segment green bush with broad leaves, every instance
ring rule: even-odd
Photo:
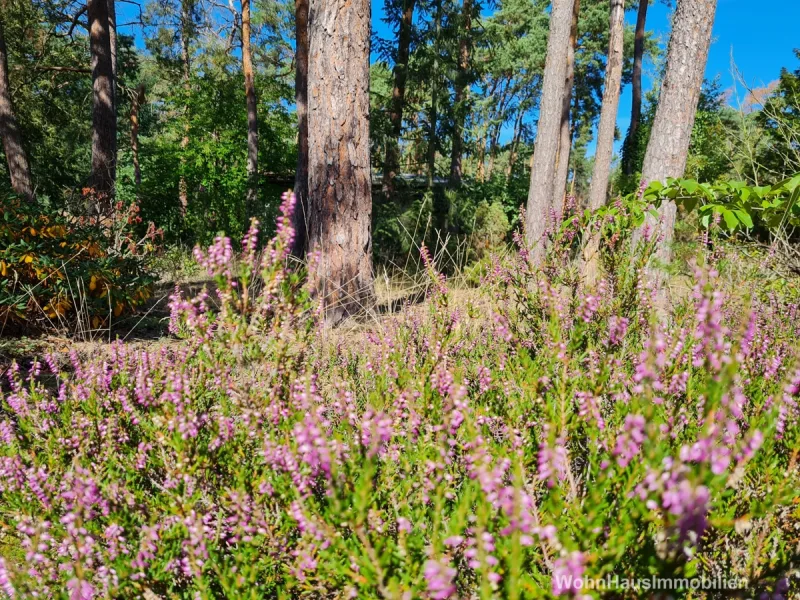
[[[0,198],[0,330],[6,333],[17,331],[74,330],[79,320],[83,329],[96,329],[110,325],[110,321],[132,311],[150,298],[154,279],[148,271],[146,260],[155,247],[158,232],[152,224],[142,238],[133,235],[132,227],[139,219],[136,204],[125,208],[118,205],[113,217],[103,218],[71,215],[65,211],[49,210],[41,205],[30,204],[13,197]]]

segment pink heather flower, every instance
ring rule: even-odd
[[[412,527],[411,523],[408,519],[400,516],[397,520],[397,528],[398,532],[411,533],[412,531]]]
[[[8,598],[12,599],[16,597],[15,589],[11,581],[4,558],[0,557],[0,589]]]
[[[73,578],[66,584],[70,593],[69,598],[71,600],[92,600],[95,596],[95,589],[89,582]]]
[[[612,316],[608,318],[609,338],[609,343],[612,345],[616,345],[620,344],[626,335],[629,324],[629,319],[625,317]]]
[[[575,551],[565,556],[561,557],[555,560],[553,566],[552,587],[552,591],[555,596],[566,595],[579,592],[583,585],[582,578],[585,571],[585,557],[581,551]]]
[[[425,563],[424,570],[424,574],[427,584],[428,594],[432,600],[446,600],[454,596],[456,592],[456,587],[453,582],[458,572],[448,564],[433,560],[429,560]]]
[[[545,439],[540,445],[538,456],[538,478],[542,481],[546,481],[548,486],[552,488],[556,483],[556,479],[561,480],[566,479],[568,466],[568,456],[564,437],[557,438],[553,447],[549,446]]]
[[[641,415],[627,415],[624,423],[623,430],[617,437],[615,447],[612,454],[617,457],[617,462],[621,468],[626,467],[635,456],[639,454],[642,445],[645,439],[645,418]]]

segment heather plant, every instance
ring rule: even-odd
[[[191,298],[172,296],[170,328],[182,343],[154,351],[115,343],[107,356],[81,360],[74,354],[65,369],[51,356],[12,369],[0,407],[0,588],[8,597],[133,598],[458,598],[643,597],[641,589],[593,590],[588,582],[608,576],[644,580],[652,577],[746,577],[745,593],[785,599],[797,585],[798,525],[798,398],[800,379],[794,345],[799,333],[798,306],[778,295],[748,302],[721,289],[712,257],[700,257],[692,289],[667,319],[656,317],[642,273],[653,242],[632,244],[625,205],[606,218],[609,258],[618,270],[591,289],[583,287],[565,257],[574,253],[577,219],[554,230],[550,258],[542,270],[531,266],[526,247],[494,263],[482,282],[485,294],[458,300],[424,248],[421,256],[428,275],[427,301],[347,335],[326,331],[299,271],[290,261],[292,195],[285,196],[276,237],[259,251],[257,222],[252,224],[239,253],[223,236],[195,257],[216,281],[216,289]],[[673,594],[697,598],[686,580]]]

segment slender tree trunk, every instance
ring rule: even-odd
[[[368,309],[374,304],[374,289],[371,260],[371,190],[369,116],[370,0],[311,0],[309,14],[309,62],[308,85],[309,147],[309,251],[318,254],[319,260],[311,275],[312,286],[323,306],[327,323],[336,323],[346,316]]]
[[[439,68],[439,41],[441,30],[442,8],[442,0],[437,0],[435,14],[434,32],[435,30],[433,70],[431,78],[431,102],[429,114],[429,130],[427,160],[428,182],[428,188],[432,189],[435,177],[436,140],[437,138],[438,114]]]
[[[389,118],[391,127],[390,134],[387,144],[383,180],[383,195],[388,198],[394,194],[394,179],[398,173],[399,167],[399,143],[402,132],[403,115],[410,51],[413,23],[413,17],[416,0],[404,0],[403,10],[398,35],[398,49],[393,74],[394,80]]]
[[[589,209],[594,212],[604,205],[607,198],[620,94],[623,64],[624,10],[624,0],[610,0],[610,27],[609,46],[600,121],[598,132],[594,166],[589,195]],[[599,247],[600,241],[599,232],[593,232],[584,248],[583,257],[584,261],[583,274],[588,285],[595,284],[599,275]]]
[[[134,179],[137,190],[140,188],[142,180],[139,153],[139,143],[138,136],[140,123],[139,118],[140,110],[145,101],[145,88],[144,84],[139,84],[136,93],[132,99],[130,118],[130,139],[134,172]]]
[[[0,13],[0,134],[9,172],[12,188],[16,194],[29,201],[34,200],[34,194],[30,167],[27,156],[22,143],[22,137],[15,114],[11,96],[7,50],[4,34],[4,15]]]
[[[116,84],[118,80],[118,70],[117,57],[118,51],[116,7],[115,0],[108,0],[109,30],[109,34],[111,61],[111,67],[114,79],[114,87],[112,91],[114,95],[114,105],[117,106],[117,95]]]
[[[489,157],[486,172],[486,178],[491,179],[494,170],[498,148],[499,142],[499,137],[502,127],[500,123],[496,123],[490,135],[489,144]]]
[[[293,255],[301,259],[305,253],[308,235],[308,200],[309,148],[308,111],[309,37],[308,27],[309,11],[309,0],[295,0],[296,53],[295,58],[296,68],[295,79],[296,111],[298,123],[298,157],[294,190],[296,198],[294,217],[295,234]]]
[[[682,176],[685,169],[694,121],[708,55],[717,0],[679,0],[673,22],[673,28],[668,47],[666,68],[658,105],[644,160],[642,178],[644,184],[656,181],[665,182],[668,177],[677,178]],[[670,263],[672,256],[672,244],[676,214],[676,204],[670,200],[666,200],[660,205],[658,219],[648,215],[642,227],[634,237],[637,241],[647,230],[650,235],[658,235],[661,239],[655,256],[662,264]],[[661,287],[662,282],[660,274],[651,269],[648,274],[657,287]]]
[[[510,149],[508,163],[506,169],[506,180],[510,179],[516,161],[518,148],[522,131],[522,122],[525,112],[525,111],[521,103],[516,116],[513,129],[512,140],[510,145]]]
[[[462,162],[464,129],[467,113],[466,101],[469,91],[470,45],[473,4],[472,0],[463,0],[462,11],[462,17],[463,27],[461,37],[459,41],[459,59],[455,85],[454,112],[454,129],[451,150],[451,159],[449,185],[456,188],[461,184],[462,174]]]
[[[639,0],[639,4],[635,35],[633,70],[632,79],[632,99],[631,120],[628,134],[626,158],[623,168],[626,175],[632,175],[634,171],[638,146],[638,131],[641,119],[642,99],[642,83],[643,61],[645,46],[645,34],[646,20],[649,0]]]
[[[563,110],[564,85],[567,71],[567,61],[573,10],[575,0],[553,0],[550,19],[550,29],[540,108],[540,113],[526,214],[526,231],[531,250],[531,258],[538,263],[545,257],[545,238],[550,214],[554,207],[555,196],[554,191],[560,133],[561,118]]]
[[[485,163],[486,141],[486,137],[485,132],[482,132],[478,139],[477,148],[477,154],[476,159],[477,163],[476,168],[476,177],[479,182],[485,181]]]
[[[191,88],[190,78],[191,74],[191,53],[190,46],[194,31],[193,20],[194,0],[181,0],[181,30],[180,34],[182,78],[187,103]],[[186,168],[186,152],[190,140],[189,136],[190,128],[188,104],[184,111],[184,134],[181,140],[181,161],[182,169]],[[179,200],[181,217],[185,217],[188,209],[188,185],[184,174],[181,174],[179,181]]]
[[[93,98],[92,174],[91,183],[97,197],[95,209],[101,212],[110,212],[116,176],[116,108],[114,102],[114,77],[112,68],[108,6],[107,0],[89,0],[88,10],[91,55],[92,59]]]
[[[575,55],[577,46],[580,5],[580,0],[575,0],[570,33],[570,43],[567,56],[567,73],[565,79],[560,129],[559,148],[557,162],[557,170],[554,191],[556,195],[554,210],[558,215],[563,212],[563,199],[569,172],[569,163],[572,141],[571,112],[572,93],[574,84],[575,64]]]
[[[251,216],[258,207],[258,127],[257,104],[251,49],[251,31],[250,0],[242,0],[242,27],[241,31],[242,41],[242,63],[245,82],[246,99],[248,122],[248,138],[247,142],[248,154],[247,162],[248,184],[247,209]]]

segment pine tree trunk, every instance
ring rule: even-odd
[[[666,178],[680,178],[684,174],[695,116],[707,60],[716,8],[717,0],[679,0],[673,21],[673,28],[668,47],[666,69],[650,137],[643,164],[642,181],[647,184],[654,181],[666,182]],[[660,241],[656,254],[657,260],[663,264],[670,263],[672,256],[672,243],[677,210],[674,202],[666,200],[660,205],[658,221],[649,214],[634,239],[639,239],[646,229],[652,235],[659,235]],[[652,269],[648,274],[657,287],[661,287],[661,275]]]
[[[571,108],[575,69],[575,55],[577,46],[580,5],[580,0],[575,0],[570,35],[570,43],[567,58],[567,73],[565,78],[564,93],[560,128],[559,145],[554,193],[556,193],[554,211],[560,215],[563,211],[563,199],[569,172],[569,164],[572,141]]]
[[[190,62],[191,58],[190,42],[193,35],[193,20],[194,0],[181,0],[180,33],[182,78],[187,103],[191,88],[191,66]],[[188,105],[184,111],[184,134],[181,140],[181,161],[182,171],[186,166],[186,153],[190,140],[189,135],[190,127]],[[188,185],[184,174],[181,174],[179,181],[179,203],[181,216],[185,218],[188,208]]]
[[[391,129],[387,144],[383,178],[383,192],[386,199],[394,194],[394,179],[397,175],[399,170],[399,143],[402,132],[403,115],[410,51],[413,23],[413,17],[416,0],[405,0],[398,35],[398,47],[396,60],[393,72],[394,81],[392,93],[391,107],[389,117]]]
[[[455,85],[454,112],[454,128],[451,149],[451,157],[449,187],[457,187],[461,184],[462,174],[462,164],[464,128],[468,109],[465,105],[469,90],[470,42],[473,5],[472,0],[463,0],[462,13],[463,30],[459,42],[459,59]]]
[[[336,323],[346,316],[371,308],[374,303],[374,289],[371,260],[371,191],[369,115],[370,0],[311,0],[309,17],[308,117],[309,123],[309,252],[319,255],[319,262],[312,267],[311,282],[324,310],[327,323]]]
[[[564,86],[567,70],[567,57],[570,44],[570,36],[573,10],[575,0],[553,0],[552,4],[546,63],[544,73],[540,111],[526,215],[526,231],[533,261],[540,263],[545,255],[545,239],[551,212],[554,208],[555,196],[555,181],[563,106]]]
[[[439,40],[441,32],[442,8],[442,0],[436,0],[436,5],[434,27],[435,37],[433,45],[434,53],[433,66],[431,80],[431,100],[429,114],[429,124],[427,158],[428,189],[432,189],[435,177],[435,166],[438,119],[439,66]]]
[[[117,106],[118,104],[116,96],[117,95],[116,84],[118,80],[117,49],[118,48],[117,33],[117,28],[116,5],[115,0],[108,0],[109,30],[109,36],[111,59],[111,66],[114,79],[114,87],[112,90],[114,97],[114,105]]]
[[[598,132],[594,166],[589,196],[589,209],[594,212],[604,205],[607,197],[621,87],[623,62],[624,12],[624,0],[610,0],[610,27],[609,46],[600,121]],[[599,275],[599,232],[593,232],[584,249],[583,274],[588,285],[594,285]]]
[[[91,185],[96,195],[94,210],[105,213],[110,213],[116,175],[116,108],[114,102],[114,88],[115,84],[112,65],[108,4],[107,0],[89,0],[88,10],[91,55],[92,59],[93,98],[92,174]]]
[[[294,190],[296,198],[294,217],[294,225],[295,233],[293,255],[299,258],[303,257],[306,249],[308,234],[308,185],[309,161],[308,100],[309,44],[308,22],[309,14],[309,0],[295,0],[296,66],[295,81],[296,111],[298,123],[298,157]]]
[[[4,34],[4,15],[0,12],[0,134],[9,172],[12,188],[17,195],[29,201],[34,201],[34,194],[30,167],[26,153],[22,144],[22,137],[15,114],[11,96],[7,50]]]
[[[645,47],[645,34],[646,20],[649,0],[639,0],[639,4],[635,36],[632,82],[632,99],[631,120],[628,134],[626,158],[623,167],[623,172],[628,176],[633,175],[635,167],[638,143],[638,130],[640,125],[643,93],[642,95],[642,87],[643,60]]]
[[[144,84],[139,84],[136,93],[132,99],[130,118],[130,139],[132,155],[132,160],[134,168],[134,179],[137,190],[140,188],[142,179],[139,154],[139,143],[138,136],[140,123],[139,117],[140,110],[145,101],[145,89]]]
[[[258,127],[257,104],[251,49],[251,31],[250,0],[242,0],[242,27],[241,31],[242,39],[242,62],[245,84],[248,125],[248,138],[247,142],[248,154],[247,162],[248,184],[247,207],[250,216],[258,209]]]

